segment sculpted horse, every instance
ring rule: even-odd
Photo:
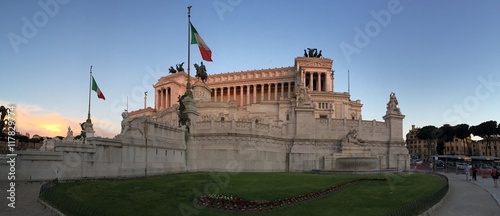
[[[205,83],[208,77],[205,66],[204,65],[202,61],[201,64],[202,65],[199,65],[195,63],[194,66],[196,69],[196,73],[195,77],[196,77],[202,80],[203,83]]]

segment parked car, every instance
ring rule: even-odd
[[[493,168],[493,167],[487,164],[482,164],[480,168],[482,170],[490,170],[490,172]]]
[[[436,168],[445,168],[445,162],[441,160],[437,160],[439,161],[436,161]]]
[[[466,170],[464,169],[468,166],[467,165],[466,163],[460,163],[458,164],[457,165],[457,169],[462,170]]]
[[[422,164],[423,162],[423,160],[419,159],[418,158],[415,162],[415,164]]]
[[[490,165],[486,164],[482,164],[479,169],[480,174],[485,175],[490,175],[492,171],[492,168],[494,168]]]

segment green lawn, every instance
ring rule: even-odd
[[[69,183],[60,183],[52,189],[57,193],[61,193],[91,208],[103,209],[114,215],[255,215],[263,216],[276,215],[383,215],[423,196],[431,194],[444,187],[445,181],[437,177],[423,174],[369,176],[388,178],[388,182],[359,182],[315,200],[311,200],[275,210],[264,212],[243,213],[229,212],[207,209],[198,209],[193,206],[192,201],[197,196],[216,193],[233,194],[248,200],[268,201],[313,192],[333,186],[340,183],[367,176],[353,175],[318,175],[298,173],[185,173],[161,176],[120,180],[106,180],[89,182]],[[58,206],[61,211],[66,212],[68,208],[74,208],[66,206]]]

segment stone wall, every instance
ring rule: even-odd
[[[185,130],[152,122],[146,122],[146,136],[139,136],[132,130],[113,139],[92,137],[87,139],[86,143],[65,142],[63,141],[55,143],[53,151],[16,151],[16,180],[47,180],[57,178],[67,179],[86,178],[106,178],[140,176],[161,174],[173,172],[186,172]],[[10,166],[4,161],[0,161],[0,175],[6,176]]]
[[[219,171],[238,172],[242,171],[255,172],[282,172],[286,170],[286,156],[285,156],[287,140],[266,136],[259,136],[230,133],[217,133],[215,134],[199,134],[190,136],[190,141],[188,145],[188,169],[191,171]]]
[[[188,135],[185,128],[174,127],[171,123],[161,123],[147,116],[124,120],[122,133],[113,139],[89,137],[85,144],[65,141],[55,143],[53,151],[18,151],[16,180],[44,180],[58,178],[68,179],[81,178],[107,178],[154,175],[174,172],[197,171],[261,172],[308,171],[315,169],[333,169],[341,163],[336,159],[342,159],[342,167],[349,167],[349,161],[374,162],[364,166],[373,169],[396,169],[403,170],[409,167],[407,150],[399,132],[402,122],[402,116],[384,116],[385,122],[342,119],[314,118],[313,108],[295,108],[297,115],[288,122],[279,125],[269,122],[263,123],[253,120],[240,121],[235,119],[222,121],[213,119],[209,120],[193,121]],[[0,162],[1,174],[7,176],[8,164]],[[172,111],[166,111],[165,115],[171,115]],[[353,137],[347,136],[356,131]],[[300,125],[296,127],[293,122]]]

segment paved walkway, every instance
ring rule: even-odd
[[[448,177],[450,188],[447,195],[435,209],[428,214],[434,216],[454,216],[458,215],[465,216],[479,216],[500,215],[500,188],[494,188],[492,177],[484,179],[478,176],[477,181],[466,181],[465,174],[446,173],[438,172]]]
[[[15,208],[7,207],[10,202],[6,197],[10,195],[5,191],[9,190],[9,182],[5,181],[0,181],[0,215],[5,216],[29,216],[34,215],[47,216],[56,216],[53,212],[45,208],[42,204],[37,201],[38,196],[42,182],[16,182],[16,186],[15,188],[16,192],[15,201]]]

